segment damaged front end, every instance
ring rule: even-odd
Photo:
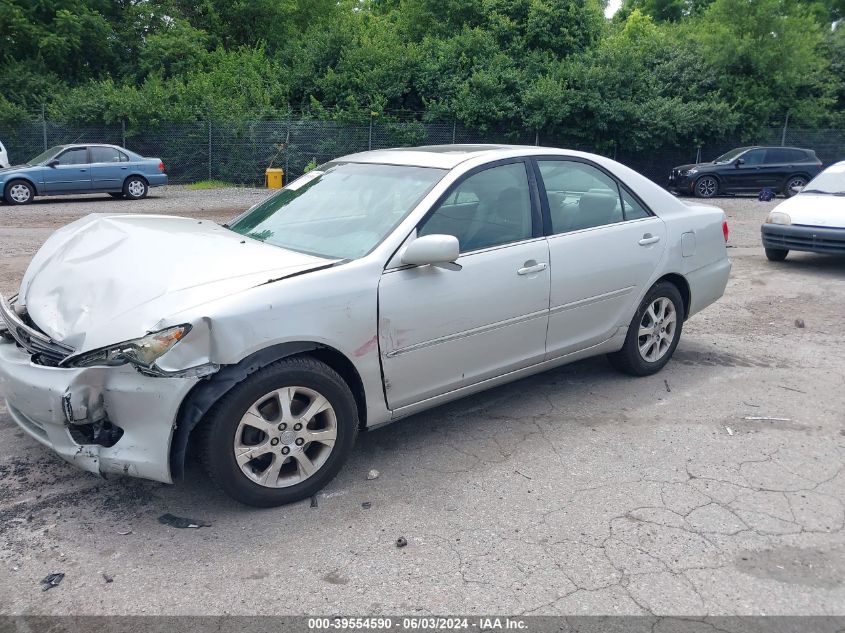
[[[198,375],[212,373],[215,369],[209,365],[191,372],[168,372],[157,367],[155,361],[170,348],[154,340],[117,345],[106,355],[76,354],[75,350],[50,338],[31,321],[23,307],[0,296],[0,393],[5,399],[10,416],[26,433],[80,468],[104,476],[110,473],[125,474],[170,483],[169,450],[174,423],[182,401],[198,380]],[[87,360],[89,364],[75,365],[74,358]],[[107,360],[111,363],[94,364],[94,358]]]

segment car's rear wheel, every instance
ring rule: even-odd
[[[719,190],[719,182],[715,177],[709,176],[702,176],[696,180],[694,190],[695,196],[701,198],[711,198],[717,195]]]
[[[211,479],[231,497],[247,505],[269,507],[286,504],[312,496],[327,484],[338,472],[351,451],[358,428],[357,405],[349,387],[335,371],[323,363],[309,357],[292,357],[273,364],[257,372],[233,388],[210,411],[203,429],[202,460]]]
[[[114,198],[119,199],[123,198],[124,196],[125,195],[121,192],[110,192],[109,195]]]
[[[798,175],[799,176],[793,176],[787,179],[784,188],[784,195],[788,198],[797,194],[793,191],[793,187],[799,187],[803,188],[807,183],[808,181],[806,177]]]
[[[147,196],[148,190],[148,184],[145,179],[137,176],[132,176],[125,181],[123,188],[123,195],[128,198],[134,200],[141,199]]]
[[[768,260],[776,262],[784,261],[789,253],[789,250],[783,249],[765,248],[765,253]]]
[[[31,203],[34,197],[35,191],[31,184],[24,180],[11,180],[6,186],[4,193],[4,197],[7,202],[13,205],[21,205]]]
[[[664,281],[654,285],[644,298],[630,323],[624,345],[620,351],[608,356],[612,365],[621,372],[636,376],[645,376],[655,373],[664,367],[673,354],[680,339],[683,321],[684,307],[680,293],[675,285]]]

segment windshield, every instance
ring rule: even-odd
[[[723,163],[730,162],[748,149],[750,149],[746,147],[734,149],[720,156],[714,160],[714,163]]]
[[[807,184],[800,193],[816,193],[838,195],[845,195],[845,163],[832,166],[818,175]]]
[[[56,155],[62,148],[64,146],[54,146],[33,158],[29,160],[26,164],[31,166],[40,164]]]
[[[378,164],[328,163],[304,176],[235,220],[228,228],[238,233],[280,247],[334,259],[355,259],[368,253],[404,218],[445,174],[446,170],[429,168]]]

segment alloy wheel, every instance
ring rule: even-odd
[[[696,190],[700,197],[712,197],[716,195],[718,188],[718,183],[713,177],[702,177],[696,184]]]
[[[242,418],[235,433],[233,448],[236,461],[243,474],[256,483],[269,488],[282,488],[301,483],[316,473],[328,460],[337,439],[337,416],[330,402],[320,392],[298,385],[275,390],[259,398],[247,411]]]
[[[790,179],[787,183],[786,190],[786,194],[788,197],[794,195],[793,188],[796,187],[802,187],[806,186],[807,182],[806,178],[799,177],[795,177]]]
[[[656,362],[664,356],[671,346],[674,338],[677,324],[677,314],[673,302],[665,297],[659,297],[653,301],[643,314],[639,327],[638,338],[638,346],[641,357],[648,362]]]

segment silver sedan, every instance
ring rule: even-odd
[[[607,354],[613,367],[637,377],[657,372],[669,361],[678,343],[684,321],[723,295],[731,266],[726,256],[727,225],[722,211],[712,206],[686,206],[648,179],[605,157],[557,149],[505,146],[440,146],[367,152],[343,157],[318,167],[225,225],[176,217],[92,214],[56,232],[33,258],[16,297],[0,298],[0,389],[12,418],[32,437],[88,472],[132,475],[169,483],[182,477],[187,446],[194,444],[211,478],[228,494],[246,504],[271,507],[311,496],[334,477],[350,453],[357,433],[478,391],[586,357]]]

